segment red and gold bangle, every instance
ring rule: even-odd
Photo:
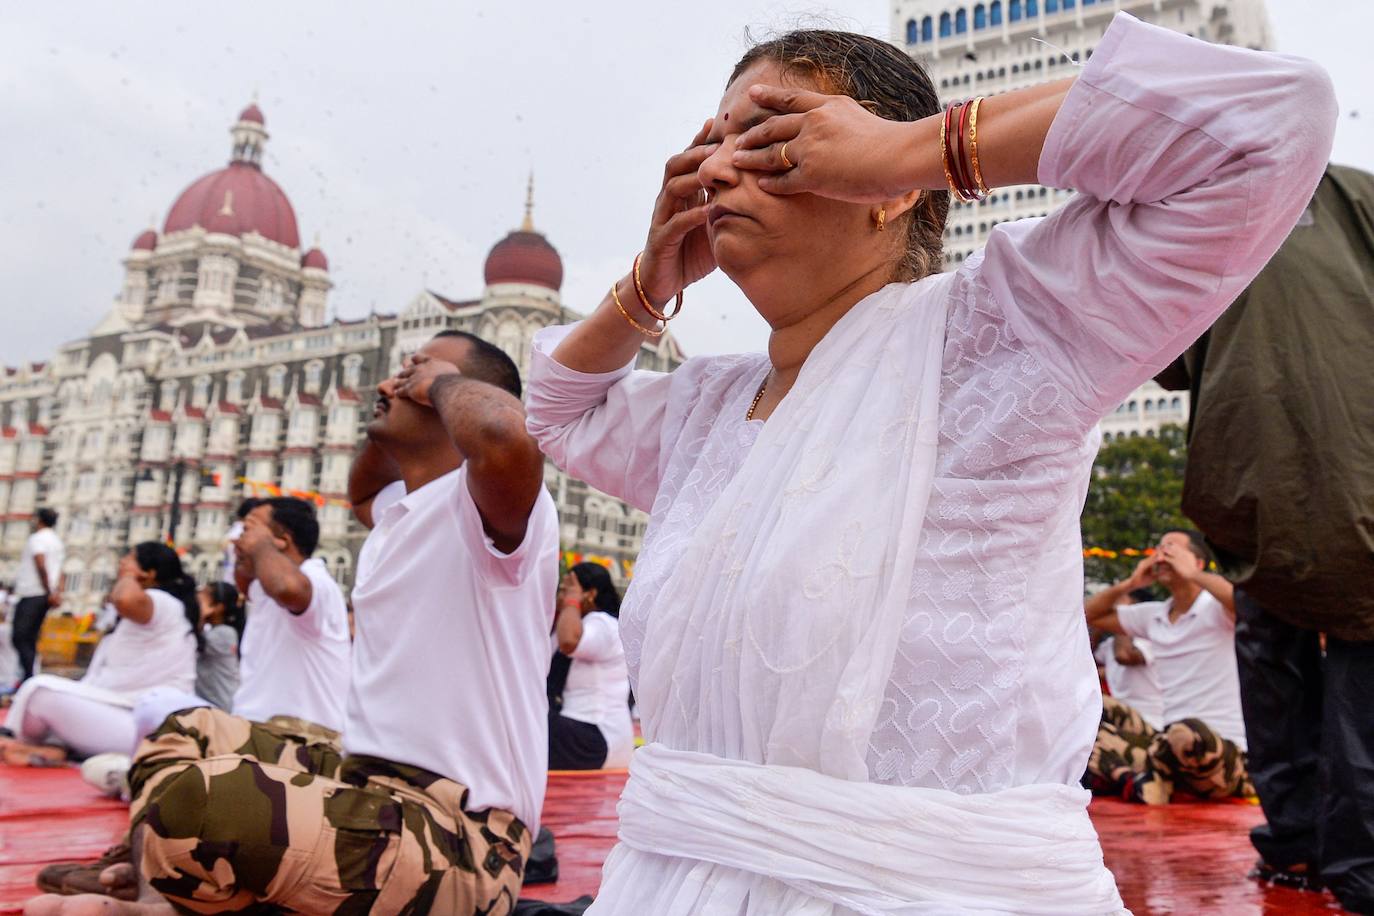
[[[644,326],[634,319],[624,307],[618,295],[618,281],[612,284],[611,293],[615,306],[626,321],[639,332],[650,338],[659,338],[665,333],[666,328],[655,330]]]
[[[965,146],[967,134],[968,121],[972,107],[972,103],[965,103],[961,108],[959,117],[958,150],[957,160],[958,166],[958,173],[965,195],[973,201],[981,201],[986,195],[980,192],[972,176],[972,170]]]
[[[969,134],[970,156],[974,182],[981,195],[985,197],[991,192],[984,180],[981,171],[978,151],[977,136],[977,120],[980,106],[985,97],[978,97],[972,103],[972,108],[969,121]]]
[[[643,307],[653,318],[666,324],[678,315],[682,308],[684,296],[681,290],[677,292],[674,310],[671,314],[665,314],[657,310],[649,301],[643,289],[640,274],[640,263],[643,255],[642,251],[635,256],[632,271],[635,289],[638,297]]]
[[[950,136],[950,123],[954,105],[952,104],[945,110],[941,124],[940,141],[942,164],[950,194],[960,201],[967,201],[956,182],[952,170],[952,156],[949,142]]]

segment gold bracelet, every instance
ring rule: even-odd
[[[627,322],[639,332],[651,338],[657,338],[663,335],[666,329],[658,330],[647,328],[642,325],[633,318],[623,306],[618,295],[618,281],[612,284],[611,291],[614,303],[621,314]]]
[[[977,120],[979,109],[984,97],[978,97],[971,104],[969,129],[970,133],[970,156],[974,180],[980,193],[986,195],[990,193],[990,188],[985,184],[981,172],[979,160],[977,138]]]
[[[640,263],[642,259],[642,251],[635,256],[632,271],[635,289],[642,306],[647,313],[657,320],[663,322],[665,325],[680,313],[683,303],[684,296],[681,290],[677,293],[674,311],[670,314],[666,314],[659,311],[650,303],[643,289],[640,276]]]
[[[952,174],[947,141],[947,127],[949,118],[947,110],[941,114],[940,140],[940,146],[942,165],[950,193],[955,200],[968,203],[968,200],[956,185]]]

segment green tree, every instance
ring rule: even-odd
[[[1155,437],[1145,436],[1119,439],[1102,447],[1095,461],[1081,521],[1084,547],[1120,552],[1128,549],[1139,550],[1153,546],[1163,531],[1177,527],[1191,527],[1180,508],[1186,459],[1185,431],[1179,426],[1167,425]],[[1139,558],[1119,555],[1115,558],[1085,556],[1085,577],[1090,582],[1112,582],[1129,576]]]

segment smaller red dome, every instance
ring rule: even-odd
[[[315,246],[305,253],[301,263],[303,268],[314,268],[326,271],[328,270],[328,262],[326,256],[319,247]]]
[[[542,286],[556,291],[560,289],[563,276],[563,264],[557,251],[540,233],[530,231],[518,230],[510,233],[492,248],[486,260],[484,272],[485,282],[489,285],[501,283],[520,283]]]
[[[261,125],[265,125],[265,118],[255,102],[241,111],[239,115],[239,121],[245,121],[255,123]]]
[[[156,231],[150,228],[142,232],[134,241],[132,245],[132,250],[142,250],[151,251],[155,249],[158,239]]]

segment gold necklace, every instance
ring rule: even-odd
[[[768,378],[766,374],[765,377],[751,403],[746,415],[746,422],[752,421],[756,410],[766,389]]]

